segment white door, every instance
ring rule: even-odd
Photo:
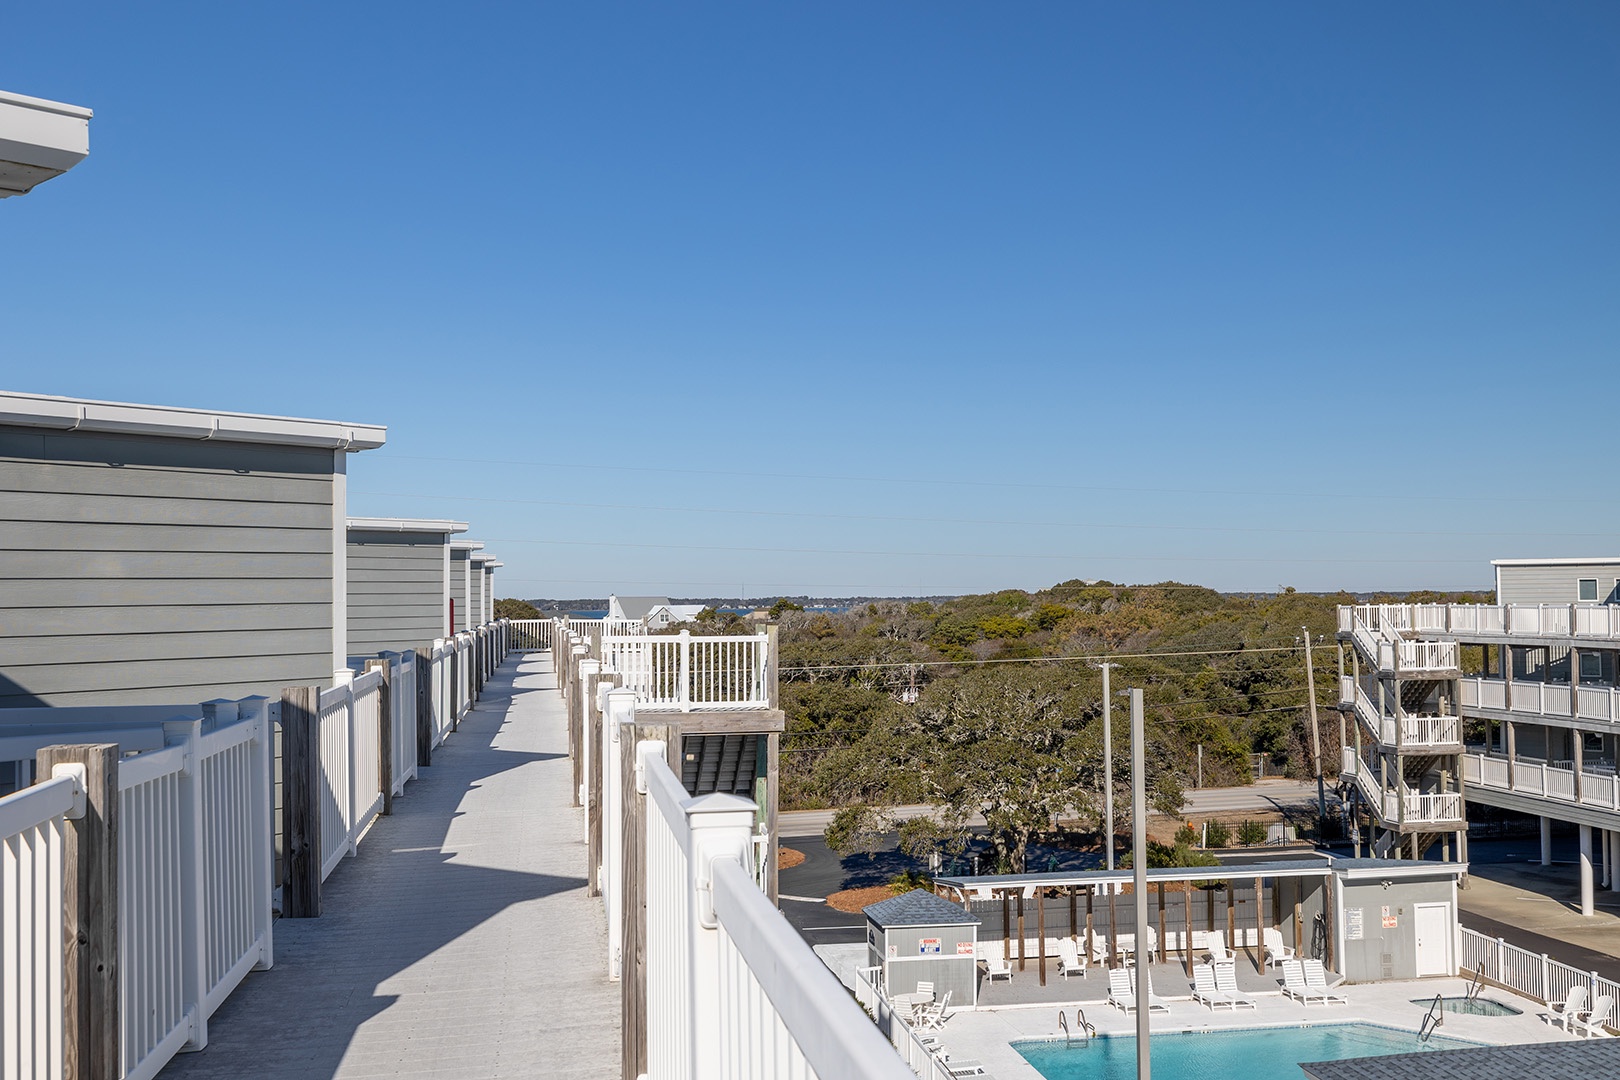
[[[1418,977],[1453,974],[1450,959],[1452,932],[1452,906],[1446,902],[1414,905],[1414,927],[1416,942],[1416,973]]]

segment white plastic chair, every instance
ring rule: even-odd
[[[1605,1027],[1613,1017],[1614,999],[1612,995],[1599,995],[1594,1000],[1592,1009],[1578,1015],[1573,1022],[1574,1031],[1583,1037],[1609,1037]]]
[[[1587,998],[1587,987],[1583,984],[1571,986],[1562,1004],[1554,1003],[1547,1017],[1548,1022],[1569,1031],[1571,1022],[1584,1010]]]
[[[1297,958],[1295,951],[1292,947],[1285,944],[1280,930],[1270,927],[1262,928],[1262,942],[1265,952],[1264,960],[1267,966],[1273,968],[1280,965],[1282,961]]]

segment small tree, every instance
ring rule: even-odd
[[[1185,824],[1174,833],[1174,845],[1192,847],[1198,843],[1198,834],[1191,824]]]
[[[1226,848],[1231,842],[1231,831],[1225,824],[1217,821],[1212,821],[1207,824],[1206,835],[1206,841],[1209,848]]]
[[[1265,843],[1267,835],[1266,827],[1261,823],[1251,820],[1246,820],[1241,823],[1238,832],[1238,843],[1243,846],[1255,846]]]

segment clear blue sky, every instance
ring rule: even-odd
[[[0,386],[28,391],[387,423],[389,446],[351,459],[352,513],[464,517],[504,560],[503,595],[959,592],[1087,578],[1193,581],[1229,589],[1487,586],[1492,556],[1615,554],[1620,522],[1613,490],[1620,283],[1620,4],[1468,2],[1415,4],[304,4],[12,4],[0,29],[0,87],[94,107],[91,158],[64,177],[0,206]]]

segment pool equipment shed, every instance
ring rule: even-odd
[[[1460,940],[1456,898],[1459,875],[1466,869],[1465,864],[1369,859],[1341,859],[1334,861],[1339,913],[1337,929],[1344,978],[1350,982],[1370,982],[1456,975]]]
[[[950,993],[952,1005],[975,1006],[977,982],[977,933],[981,920],[961,907],[919,888],[862,909],[866,917],[870,965],[882,967],[884,988],[889,996],[914,993],[920,981],[932,981],[936,1001]]]

